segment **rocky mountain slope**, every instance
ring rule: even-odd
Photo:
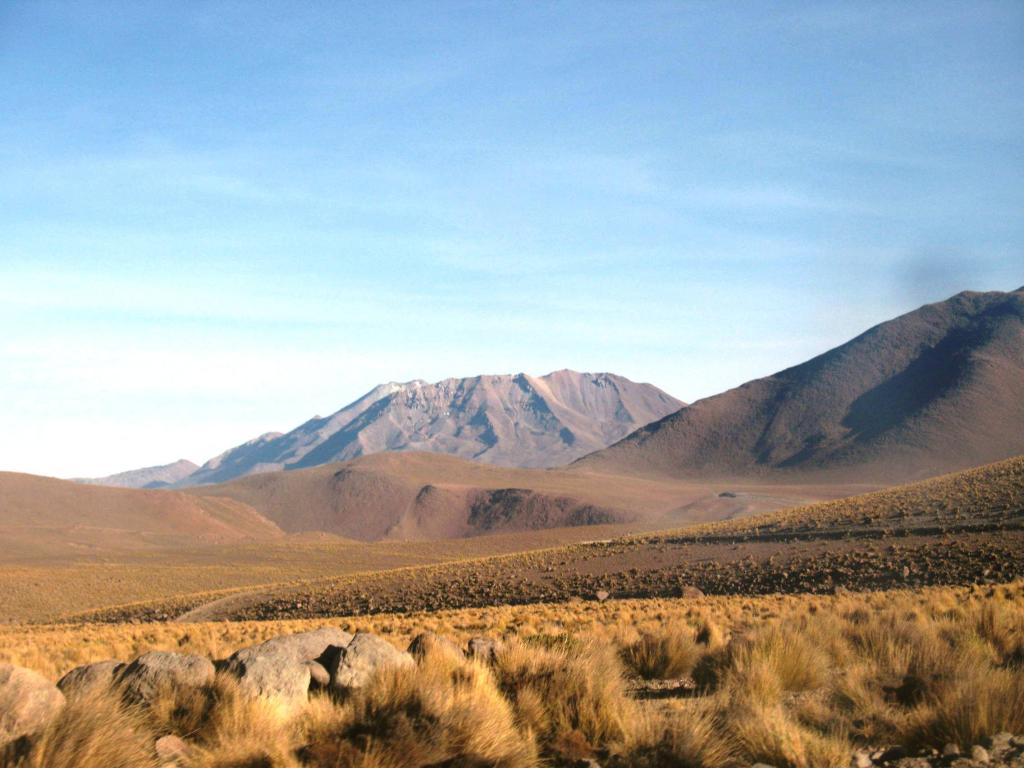
[[[693,404],[576,463],[577,469],[709,477],[789,472],[795,474],[826,472],[846,479],[905,480],[982,464],[1024,453],[1024,288],[1013,292],[961,293],[943,302],[928,305],[873,328],[845,344],[800,365]]]
[[[100,478],[74,478],[75,482],[86,484],[128,488],[144,488],[149,489],[166,487],[179,482],[193,474],[199,467],[191,461],[181,459],[170,464],[156,466],[127,471]]]
[[[531,467],[557,467],[618,440],[639,427],[675,411],[685,405],[650,384],[637,384],[623,377],[607,373],[590,374],[565,370],[538,377],[522,374],[450,379],[431,384],[421,381],[383,384],[329,417],[316,417],[285,434],[269,433],[229,450],[208,462],[181,483],[189,485],[216,483],[255,473],[317,466],[384,451],[423,451],[448,454],[502,466]]]

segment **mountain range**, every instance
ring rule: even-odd
[[[684,407],[652,387],[604,374],[560,372],[535,379],[524,375],[383,386],[329,418],[312,420],[286,435],[267,436],[218,457],[186,478],[184,489],[146,490],[103,488],[46,478],[0,472],[0,532],[8,557],[47,556],[276,537],[318,531],[360,540],[452,537],[535,528],[611,523],[639,528],[728,517],[845,495],[1024,454],[1024,288],[1013,292],[963,293],[877,325],[848,342],[802,364]],[[502,462],[565,462],[649,417],[655,419],[617,441],[559,468],[507,467]],[[139,479],[160,483],[152,468]]]

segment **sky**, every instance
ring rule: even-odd
[[[199,462],[266,431],[290,429],[316,414],[331,413],[381,382],[562,369],[615,372],[692,401],[801,362],[893,316],[964,290],[1012,290],[1024,284],[1024,7],[1020,2],[513,3],[5,2],[0,13],[0,469],[60,476],[94,476],[186,458]]]

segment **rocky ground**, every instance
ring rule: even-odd
[[[191,601],[161,602],[117,608],[90,614],[89,619],[102,621],[163,620],[177,616],[192,620],[312,618],[560,601],[572,598],[592,599],[599,592],[607,592],[612,598],[681,596],[688,587],[710,594],[825,594],[843,590],[856,591],[941,585],[998,583],[1024,577],[1024,529],[1015,520],[996,529],[907,530],[892,532],[850,530],[838,538],[833,531],[811,534],[749,532],[711,539],[671,536],[619,540],[450,564],[378,572],[214,599],[199,597]]]

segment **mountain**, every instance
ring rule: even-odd
[[[73,481],[85,484],[129,488],[160,488],[172,485],[181,481],[193,474],[199,467],[191,461],[181,459],[170,464],[131,470],[100,478],[77,478]]]
[[[685,405],[650,384],[638,384],[615,374],[561,371],[538,377],[521,374],[448,379],[432,384],[421,381],[383,384],[329,417],[317,417],[286,433],[268,433],[213,458],[183,481],[181,485],[211,484],[261,472],[312,467],[384,451],[421,451],[444,453],[495,465],[525,467],[556,467],[611,444],[639,427],[677,410]]]
[[[117,488],[81,484],[70,481],[18,473],[0,472],[0,540],[4,544],[0,560],[29,557],[57,557],[112,554],[119,552],[276,538],[283,534],[280,529],[246,504],[226,497],[203,497],[178,491]]]
[[[577,461],[575,469],[706,477],[825,473],[848,479],[906,480],[974,466],[1024,453],[1024,288],[1011,292],[963,292],[943,302],[931,304],[874,327],[849,342],[800,365],[697,402],[639,430],[606,449]]]

